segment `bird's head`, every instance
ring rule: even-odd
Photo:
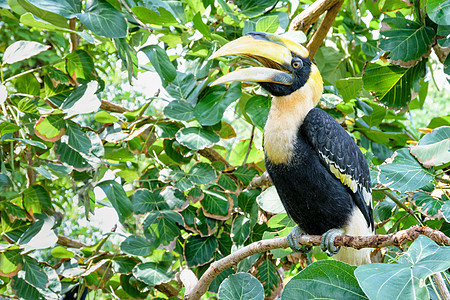
[[[233,81],[238,81],[255,82],[259,84],[266,90],[274,96],[286,96],[299,91],[306,85],[312,85],[312,88],[322,91],[322,79],[316,66],[310,61],[308,49],[286,37],[267,33],[254,32],[228,43],[213,54],[211,58],[215,58],[227,55],[243,55],[257,60],[264,67],[254,67],[238,69],[225,75],[215,81],[210,85],[216,85],[222,83]],[[316,103],[319,99],[314,99]]]

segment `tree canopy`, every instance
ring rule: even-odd
[[[450,260],[450,105],[450,50],[450,0],[317,0],[86,0],[0,0],[0,227],[0,294],[19,299],[59,299],[71,291],[92,299],[197,299],[214,295],[221,299],[298,299],[317,298],[348,299],[441,299],[448,292]],[[272,98],[257,85],[235,83],[210,87],[212,80],[241,66],[243,58],[229,57],[210,60],[212,53],[231,40],[254,31],[289,34],[292,39],[309,47],[324,80],[324,93],[319,105],[347,130],[363,151],[371,170],[376,234],[415,233],[414,241],[373,249],[374,264],[355,267],[328,258],[318,247],[308,254],[293,254],[282,240],[295,224],[288,218],[265,171],[262,143],[263,131]],[[231,262],[223,272],[213,272],[226,258]],[[417,237],[428,229],[440,230]]]

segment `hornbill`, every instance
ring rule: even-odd
[[[210,85],[215,85],[231,81],[256,82],[273,96],[270,110],[264,130],[264,147],[266,168],[288,214],[297,224],[287,236],[289,246],[296,251],[309,251],[311,247],[299,247],[298,238],[303,234],[322,235],[321,248],[330,256],[335,255],[336,259],[354,265],[370,263],[370,249],[356,250],[352,248],[345,248],[341,250],[333,245],[335,237],[344,234],[356,236],[374,234],[374,225],[372,207],[371,185],[368,165],[362,153],[349,134],[330,115],[316,107],[322,95],[323,83],[318,68],[309,58],[309,52],[305,47],[282,35],[254,32],[226,44],[212,55],[211,59],[227,55],[243,55],[259,62],[263,66],[238,69],[219,78]]]

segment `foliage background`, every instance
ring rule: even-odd
[[[209,88],[208,83],[242,64],[241,58],[207,59],[218,47],[251,31],[284,33],[292,20],[313,1],[197,0],[172,1],[152,0],[59,0],[0,0],[0,48],[1,68],[0,101],[0,212],[2,237],[0,255],[0,293],[24,299],[57,299],[70,290],[86,291],[89,299],[133,299],[183,297],[193,275],[199,278],[213,262],[254,241],[286,235],[293,225],[277,202],[273,187],[249,185],[255,176],[264,174],[262,131],[270,105],[270,97],[257,86],[237,83]],[[384,234],[423,224],[450,234],[450,212],[448,167],[450,160],[449,56],[450,1],[395,1],[346,0],[315,58],[324,80],[325,90],[320,105],[346,128],[362,148],[371,167],[377,233]],[[378,250],[377,259],[384,264],[356,268],[330,260],[318,249],[305,256],[281,249],[251,256],[218,276],[209,287],[209,293],[217,293],[222,300],[242,296],[247,299],[275,298],[290,278],[282,298],[295,298],[301,286],[309,294],[349,298],[343,290],[352,290],[351,297],[375,299],[398,291],[396,284],[403,284],[401,299],[414,295],[439,299],[431,275],[450,268],[449,250],[421,237],[403,254],[395,247]],[[317,22],[295,37],[300,41],[310,40],[319,27]],[[419,266],[425,266],[431,271],[423,274]],[[327,282],[340,288],[327,289]],[[385,275],[395,273],[392,282]]]

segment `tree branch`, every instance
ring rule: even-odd
[[[289,31],[300,30],[306,32],[314,22],[317,21],[320,16],[325,12],[329,10],[339,2],[342,0],[317,0],[306,9],[296,16],[292,21],[289,27]]]
[[[339,12],[344,0],[341,0],[338,2],[328,10],[318,29],[314,34],[312,38],[308,43],[307,46],[309,49],[310,54],[310,58],[312,59],[322,43],[333,24],[336,17]]]
[[[351,247],[356,249],[369,248],[377,248],[389,246],[399,246],[413,240],[417,239],[419,235],[426,235],[437,243],[443,245],[450,245],[450,238],[440,231],[432,229],[428,227],[414,226],[409,229],[386,235],[360,236],[338,236],[335,240],[335,246],[340,246]],[[185,295],[184,300],[198,300],[207,290],[210,284],[215,277],[223,271],[235,265],[240,261],[251,255],[275,249],[284,248],[288,247],[286,237],[257,241],[217,261],[213,262],[197,283],[193,289]],[[302,235],[299,240],[299,245],[307,245],[316,246],[320,245],[321,236]]]

